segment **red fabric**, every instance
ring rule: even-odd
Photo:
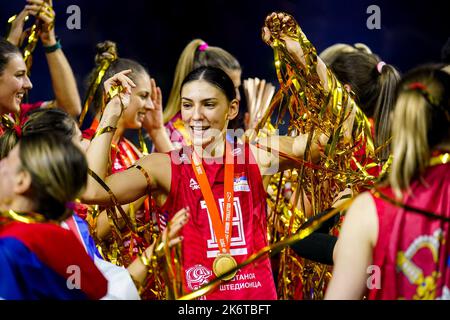
[[[356,142],[355,150],[353,153],[353,155],[358,162],[364,167],[374,162],[374,159],[367,157],[366,151],[367,147],[367,139],[361,139]],[[367,169],[367,172],[374,177],[378,177],[381,173],[382,167],[381,165],[377,165],[377,166]],[[375,137],[374,125],[374,121],[372,118],[368,118],[371,125],[372,136]],[[357,171],[359,170],[354,161],[352,160],[350,164],[352,170]]]
[[[95,265],[80,242],[70,230],[66,230],[58,225],[45,223],[25,223],[13,221],[2,225],[0,223],[0,233],[1,237],[13,237],[21,241],[28,249],[36,254],[42,262],[46,264],[63,277],[67,278],[73,274],[67,271],[69,266],[78,266],[81,271],[81,288],[87,295],[91,299],[99,299],[105,296],[107,292],[107,281]]]
[[[40,108],[44,102],[45,101],[39,101],[39,102],[28,104],[27,103],[21,104],[21,107],[19,115],[19,123],[21,127],[26,121],[28,117],[26,115],[28,112],[36,109]],[[0,137],[4,132],[4,130],[0,124]],[[14,115],[11,114],[14,120],[15,119]]]
[[[111,153],[112,166],[111,171],[112,174],[125,170],[136,162],[139,158],[139,156],[134,149],[134,148],[125,138],[121,138],[117,145],[112,144]],[[93,123],[89,129],[83,130],[82,134],[84,138],[88,140],[92,140],[95,134],[96,130],[98,126],[98,120],[94,119]]]
[[[183,264],[185,279],[185,286],[187,291],[192,291],[215,278],[212,271],[212,267],[218,248],[203,198],[195,177],[191,164],[187,161],[181,163],[181,159],[190,159],[174,153],[171,166],[172,176],[170,193],[161,211],[170,217],[184,207],[189,206],[191,218],[181,232],[183,236]],[[234,205],[234,210],[231,247],[231,253],[238,263],[242,262],[262,248],[267,245],[266,230],[266,195],[262,182],[259,169],[249,150],[249,145],[240,145],[235,151],[241,151],[235,158]],[[207,299],[231,299],[262,300],[276,299],[276,292],[269,258],[262,258],[255,264],[249,265],[239,271],[234,279],[223,283],[211,293],[206,296]],[[223,216],[224,176],[224,164],[214,163],[204,161],[203,164],[219,209]]]
[[[372,288],[369,293],[369,299],[433,299],[445,295],[449,300],[450,276],[450,224],[396,207],[374,196],[379,222],[379,233],[378,240],[373,253],[373,265],[381,267],[381,289]],[[429,167],[423,177],[424,184],[416,180],[411,185],[413,196],[408,196],[405,203],[410,206],[441,214],[446,217],[450,217],[450,164],[444,164],[433,167]],[[411,262],[409,269],[417,268],[417,274],[423,274],[425,280],[417,283],[413,280],[409,280],[398,261],[400,257],[405,254]],[[386,188],[381,191],[393,199],[392,189]],[[436,282],[433,286],[431,276],[433,272],[437,272],[436,277]],[[432,247],[436,248],[436,262],[433,258]]]
[[[26,121],[27,119],[26,114],[31,111],[40,108],[44,102],[45,101],[41,101],[34,103],[30,104],[24,103],[26,104],[21,104],[21,109],[19,119],[20,117],[20,124],[23,125]]]
[[[111,153],[112,166],[111,170],[112,174],[125,170],[129,167],[133,165],[139,158],[139,156],[134,149],[134,148],[125,138],[121,138],[117,145],[112,144]]]

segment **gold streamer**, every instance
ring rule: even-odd
[[[83,109],[79,119],[79,127],[81,127],[84,121],[85,117],[94,98],[96,92],[107,70],[113,61],[114,61],[118,58],[116,53],[116,49],[113,45],[107,52],[107,54],[103,54],[100,59],[99,65],[96,70],[94,79],[89,86],[85,100],[83,104]]]
[[[316,230],[326,221],[349,207],[353,201],[353,199],[349,199],[336,208],[333,209],[318,218],[314,218],[304,223],[295,234],[278,242],[263,248],[258,252],[253,254],[246,260],[224,274],[198,289],[190,293],[179,298],[179,300],[190,300],[198,298],[210,292],[219,286],[220,284],[225,278],[244,267],[267,255],[272,255],[309,236]]]
[[[23,50],[23,55],[25,63],[27,67],[27,74],[30,75],[32,63],[32,54],[34,51],[39,40],[40,33],[42,32],[42,27],[43,23],[37,18],[36,18],[34,23],[31,27],[30,32],[26,40],[26,44]],[[44,0],[44,4],[41,8],[41,10],[44,6],[52,8],[48,0]],[[7,21],[12,23],[15,20],[16,16],[13,16]],[[49,28],[53,28],[52,24]],[[39,16],[40,10],[37,15]]]
[[[142,129],[139,129],[138,134],[139,142],[140,146],[140,150],[144,156],[149,154],[147,145],[144,138],[142,131]]]
[[[36,223],[49,222],[58,223],[50,220],[46,220],[44,216],[38,213],[25,213],[17,212],[11,209],[10,210],[3,212],[1,212],[1,216],[4,216],[16,221],[29,224],[32,223]]]
[[[350,186],[354,193],[373,184],[376,178],[368,172],[380,163],[375,153],[370,122],[354,102],[353,93],[348,93],[343,86],[334,76],[330,70],[326,70],[325,79],[321,79],[318,72],[318,60],[315,48],[302,32],[298,24],[291,16],[284,14],[288,19],[279,18],[278,15],[270,15],[264,25],[270,30],[277,76],[280,83],[280,88],[263,118],[256,129],[265,126],[274,110],[278,109],[280,114],[289,111],[291,117],[288,131],[290,135],[308,134],[307,144],[303,161],[297,161],[298,165],[297,169],[274,176],[270,183],[271,194],[268,199],[269,213],[268,230],[271,243],[291,236],[302,223],[310,217],[331,207],[337,194]],[[288,248],[281,253],[279,269],[278,294],[280,299],[290,299],[299,298],[298,290],[303,286],[303,299],[322,299],[325,285],[331,275],[327,266],[310,262],[295,255],[293,251]],[[318,162],[312,163],[310,150],[313,137],[320,134],[326,135],[329,139]],[[298,44],[303,53],[300,61],[294,60],[288,50],[285,36]],[[281,196],[289,183],[291,196]],[[354,156],[357,150],[360,157]]]

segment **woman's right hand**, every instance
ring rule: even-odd
[[[275,38],[276,37],[284,43],[287,50],[293,59],[305,66],[306,64],[303,51],[300,45],[298,38],[302,33],[302,30],[298,35],[298,24],[292,16],[286,13],[280,12],[273,12],[265,18],[265,25],[262,30],[262,40],[272,47],[274,46]]]
[[[183,236],[177,236],[180,231],[186,224],[189,220],[190,216],[189,214],[190,212],[189,206],[180,210],[173,216],[165,230],[163,231],[162,240],[164,242],[169,241],[169,248],[177,244],[183,240]]]
[[[128,107],[130,100],[132,87],[133,88],[137,86],[134,83],[128,76],[133,70],[128,69],[115,74],[110,78],[105,81],[103,85],[105,93],[109,100],[104,111],[104,116],[105,114],[112,115],[121,115],[124,109]]]
[[[184,227],[189,220],[189,206],[180,210],[173,216],[168,225],[163,231],[161,241],[159,247],[155,248],[156,241],[151,244],[145,251],[146,257],[151,257],[156,249],[159,252],[155,252],[156,256],[161,256],[165,246],[166,246],[168,240],[168,247],[170,248],[181,242],[183,240],[183,236],[177,236],[183,226]]]

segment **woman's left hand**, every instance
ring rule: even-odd
[[[163,115],[162,97],[162,93],[160,87],[157,87],[155,80],[152,77],[151,82],[152,89],[151,90],[151,100],[154,108],[149,108],[146,114],[143,125],[145,129],[149,132],[153,130],[158,130],[164,128]]]
[[[56,44],[56,38],[54,29],[55,17],[55,13],[53,9],[52,0],[47,1],[39,0],[27,0],[28,4],[24,7],[30,15],[34,16],[42,22],[42,28],[40,34],[40,38],[44,46],[51,46]]]

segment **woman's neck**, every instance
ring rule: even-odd
[[[13,210],[17,212],[21,212],[25,213],[30,212],[35,212],[37,208],[35,202],[29,198],[20,196],[13,199],[7,203],[1,203],[0,206],[0,210],[3,211]]]
[[[194,145],[194,149],[197,154],[198,155],[202,158],[216,158],[221,157],[224,155],[225,149],[225,141],[224,137],[221,136],[220,138],[216,139],[215,138],[212,142],[205,146],[199,145]]]

